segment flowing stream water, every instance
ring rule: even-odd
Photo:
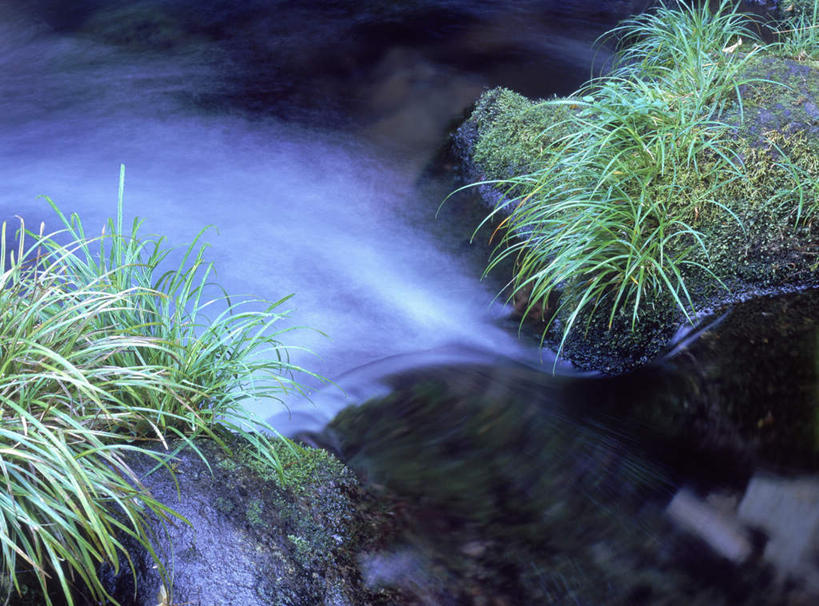
[[[474,204],[449,203],[435,219],[436,208],[455,185],[450,173],[430,171],[452,128],[486,86],[504,84],[538,96],[569,92],[587,78],[594,55],[592,40],[632,7],[617,1],[607,11],[590,2],[571,10],[538,2],[415,2],[398,9],[389,3],[301,2],[54,2],[44,1],[2,4],[0,8],[0,73],[4,92],[0,100],[2,220],[21,215],[30,228],[45,220],[46,231],[60,227],[41,195],[50,196],[65,213],[78,212],[88,230],[95,233],[115,210],[119,163],[126,164],[126,218],[144,218],[143,234],[165,234],[172,245],[185,245],[206,226],[219,279],[229,292],[276,300],[291,293],[292,323],[324,332],[303,331],[290,337],[293,343],[314,351],[315,356],[295,352],[295,362],[329,379],[374,360],[446,346],[465,346],[538,361],[538,353],[525,350],[506,321],[508,309],[492,300],[500,284],[479,282],[487,250],[468,241],[481,216]],[[253,409],[264,417],[279,412],[260,402]]]
[[[453,198],[435,217],[440,202],[459,183],[443,151],[449,134],[484,88],[501,85],[538,97],[569,93],[583,83],[611,51],[592,45],[600,34],[647,3],[638,1],[579,2],[462,0],[390,2],[221,0],[76,1],[34,0],[0,4],[0,219],[24,218],[27,225],[59,226],[41,195],[50,196],[65,212],[78,212],[90,231],[115,211],[119,164],[126,164],[126,215],[145,219],[144,233],[160,233],[182,246],[208,225],[209,255],[227,292],[276,300],[292,292],[290,325],[311,327],[287,334],[285,342],[313,352],[293,351],[295,362],[336,383],[328,386],[305,377],[313,400],[288,399],[289,411],[265,401],[248,404],[281,431],[333,447],[363,475],[406,506],[409,529],[392,549],[364,560],[370,582],[400,585],[417,604],[617,603],[720,604],[765,597],[769,578],[748,580],[762,568],[737,570],[718,556],[699,561],[709,549],[668,526],[662,510],[682,483],[738,497],[756,466],[731,440],[731,430],[699,434],[712,442],[697,451],[669,437],[674,420],[652,418],[656,401],[702,405],[717,391],[761,401],[746,423],[774,424],[762,397],[792,397],[767,387],[789,385],[815,406],[815,300],[799,305],[807,319],[758,339],[781,340],[787,332],[792,354],[743,352],[740,366],[724,363],[748,334],[740,327],[713,347],[713,340],[630,377],[606,380],[565,371],[556,377],[534,339],[520,338],[508,307],[494,298],[505,276],[479,280],[488,254],[486,233],[469,243],[484,210],[467,196]],[[761,375],[777,377],[758,386],[746,372],[749,358],[761,359]],[[382,400],[334,416],[346,407],[377,396]],[[786,453],[781,464],[812,467]],[[580,518],[589,503],[601,505]],[[793,318],[794,306],[779,314]]]

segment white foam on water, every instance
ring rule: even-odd
[[[7,19],[0,34],[5,53],[0,56],[0,79],[4,84],[0,105],[0,219],[22,215],[30,226],[45,220],[47,231],[60,225],[40,195],[49,195],[64,212],[79,212],[88,231],[94,232],[115,212],[119,163],[127,167],[125,195],[126,224],[136,215],[145,219],[143,234],[165,234],[172,245],[187,245],[206,226],[216,227],[206,235],[219,280],[231,294],[245,294],[276,300],[291,293],[292,324],[312,327],[329,335],[306,330],[286,334],[285,343],[306,347],[317,355],[293,351],[293,362],[329,378],[379,358],[456,342],[514,355],[521,347],[514,336],[496,325],[505,308],[489,305],[494,295],[460,259],[445,251],[417,225],[433,221],[439,200],[419,199],[415,173],[404,170],[405,164],[342,132],[316,131],[270,119],[252,121],[236,116],[198,114],[181,100],[218,79],[202,53],[189,51],[178,56],[136,58],[91,41],[57,35],[20,20]],[[281,408],[261,401],[250,408],[266,418]]]

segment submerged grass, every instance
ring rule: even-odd
[[[0,240],[0,478],[0,525],[1,587],[22,592],[21,575],[34,575],[49,605],[49,591],[55,590],[71,605],[77,588],[96,601],[111,600],[98,573],[104,561],[116,570],[130,558],[122,543],[127,535],[149,550],[164,576],[164,570],[152,547],[153,537],[146,521],[149,513],[164,519],[177,514],[151,497],[128,466],[128,457],[138,452],[165,467],[175,453],[168,451],[170,437],[194,448],[194,438],[208,436],[227,448],[218,431],[229,429],[252,443],[258,460],[284,480],[284,472],[268,436],[255,430],[268,428],[240,408],[245,397],[279,398],[288,391],[300,389],[292,374],[303,370],[291,365],[274,325],[284,317],[280,301],[233,300],[224,295],[209,299],[212,265],[204,260],[205,247],[196,239],[184,252],[175,269],[160,270],[171,252],[162,238],[141,240],[137,220],[127,234],[123,229],[123,167],[116,218],[109,220],[101,237],[88,238],[77,215],[67,217],[49,200],[65,227],[60,235],[26,232],[22,223],[13,247],[4,223]],[[206,310],[218,308],[212,320],[205,317]]]
[[[736,141],[736,122],[726,123],[725,115],[743,117],[743,89],[764,80],[744,76],[751,61],[761,52],[772,52],[756,36],[749,17],[739,13],[735,3],[723,0],[715,10],[681,3],[663,4],[651,12],[629,19],[606,35],[617,41],[618,51],[609,74],[592,80],[570,97],[540,102],[530,114],[561,116],[540,131],[540,147],[526,174],[491,181],[507,194],[478,229],[500,218],[500,238],[486,271],[511,261],[515,268],[508,297],[528,300],[523,317],[543,312],[544,333],[556,329],[559,355],[572,332],[602,316],[609,328],[627,321],[633,332],[646,309],[675,308],[689,320],[696,309],[687,281],[693,274],[725,287],[711,267],[704,226],[732,221],[740,231],[746,229],[730,205],[730,192],[749,181]],[[788,183],[771,203],[795,205],[796,225],[813,216],[817,191],[815,179],[783,154],[778,164]]]

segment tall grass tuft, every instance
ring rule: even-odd
[[[661,3],[654,11],[638,15],[626,20],[603,36],[602,40],[614,38],[618,46],[613,73],[620,76],[631,75],[639,79],[662,78],[669,89],[687,97],[697,97],[699,101],[726,101],[726,87],[738,93],[735,79],[746,59],[745,55],[761,43],[751,24],[750,17],[739,12],[740,3],[730,0],[722,0],[713,12],[708,2],[696,3],[673,2],[669,5]]]
[[[801,10],[796,10],[792,4],[789,8],[793,14],[782,25],[776,32],[779,40],[775,48],[780,54],[802,60],[806,59],[819,60],[819,0],[813,0],[813,7],[806,7]]]
[[[0,527],[1,585],[22,592],[21,575],[34,575],[49,605],[55,588],[70,605],[78,588],[96,602],[113,601],[97,573],[104,561],[117,570],[130,559],[122,541],[129,536],[149,551],[164,574],[152,544],[148,515],[166,519],[176,514],[146,491],[126,461],[137,452],[167,467],[171,456],[168,439],[174,437],[195,448],[194,437],[208,436],[219,441],[218,427],[240,433],[251,443],[259,459],[284,476],[268,437],[254,429],[270,429],[240,409],[245,397],[280,397],[287,391],[300,388],[292,373],[302,370],[290,364],[274,325],[286,315],[278,310],[282,302],[235,301],[222,294],[208,300],[212,265],[204,260],[205,247],[194,240],[171,269],[161,269],[171,253],[161,238],[141,240],[137,220],[128,233],[122,231],[124,170],[122,171],[116,219],[109,220],[102,235],[89,239],[78,216],[67,217],[49,200],[65,227],[60,235],[26,232],[21,224],[15,244],[3,224],[0,240],[0,478]],[[204,314],[217,308],[210,320]]]
[[[161,429],[178,433],[205,432],[215,424],[237,426],[233,421],[250,421],[240,404],[247,398],[264,398],[279,402],[286,393],[302,390],[293,373],[311,373],[290,363],[288,351],[279,340],[283,334],[294,329],[272,330],[288,314],[280,309],[290,296],[275,302],[228,296],[219,285],[211,282],[214,272],[213,263],[205,260],[207,245],[201,243],[204,230],[183,251],[174,251],[166,245],[164,237],[142,239],[139,233],[142,222],[136,218],[126,233],[123,224],[124,166],[121,171],[117,216],[108,220],[101,236],[89,240],[78,215],[66,217],[51,200],[46,199],[63,223],[64,232],[77,243],[72,255],[62,255],[64,248],[51,239],[44,246],[60,256],[67,279],[76,284],[91,285],[102,292],[117,293],[137,289],[140,295],[137,305],[119,310],[115,323],[130,336],[143,339],[152,346],[122,349],[109,360],[118,367],[150,366],[161,369],[166,380],[179,388],[162,392],[124,390],[118,395],[132,405],[143,405],[156,411],[156,421]],[[167,422],[181,418],[188,420],[182,425]],[[180,259],[171,266],[171,253]]]
[[[729,127],[719,119],[728,105],[741,106],[742,69],[759,48],[746,20],[725,0],[713,14],[707,7],[665,6],[626,21],[609,34],[619,39],[620,48],[612,70],[607,76],[594,79],[572,96],[543,103],[569,109],[566,119],[542,132],[544,150],[533,172],[500,182],[507,188],[508,198],[482,223],[505,213],[500,239],[486,270],[490,271],[508,259],[515,262],[510,298],[521,295],[529,301],[523,317],[560,301],[545,320],[548,329],[557,321],[560,335],[558,354],[582,317],[588,323],[602,312],[610,328],[618,316],[627,315],[633,331],[645,306],[673,304],[688,318],[695,307],[685,282],[688,271],[717,277],[691,253],[698,249],[707,257],[707,249],[699,228],[703,221],[720,215],[726,220],[739,221],[719,200],[720,190],[741,177],[741,162],[731,150]]]

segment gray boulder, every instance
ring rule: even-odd
[[[191,448],[181,452],[173,466],[174,477],[164,469],[145,476],[144,483],[156,498],[179,513],[186,520],[155,521],[155,547],[166,572],[165,583],[152,556],[144,548],[129,545],[135,574],[124,564],[117,573],[108,570],[110,592],[125,606],[164,606],[172,604],[266,606],[297,606],[308,604],[335,606],[398,603],[397,597],[364,589],[357,565],[358,550],[365,547],[363,518],[357,506],[362,497],[354,475],[327,452],[307,448],[298,458],[284,446],[276,453],[288,470],[289,483],[254,464],[239,442],[232,444],[232,457],[208,440],[196,444],[210,463],[210,468]],[[134,461],[134,467],[143,473],[148,471],[148,461]]]

